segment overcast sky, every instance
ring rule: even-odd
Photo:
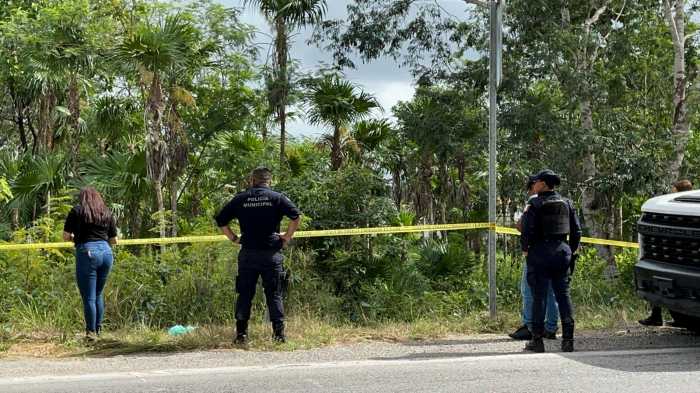
[[[391,116],[391,109],[397,102],[408,100],[412,97],[414,90],[409,69],[401,68],[392,58],[378,60],[368,64],[364,64],[360,61],[356,61],[357,69],[345,71],[346,77],[353,82],[359,85],[366,91],[375,95],[385,110],[384,116]],[[305,44],[312,33],[312,29],[302,30],[296,38],[290,55],[300,62],[303,71],[308,72],[314,71],[321,63],[332,64],[332,56],[313,46]],[[309,125],[302,119],[288,123],[288,131],[293,137],[306,136],[316,136],[328,130]],[[257,11],[249,7],[243,10],[242,17],[243,22],[256,26],[258,30],[266,34],[270,34],[270,28],[261,14]],[[327,0],[328,8],[327,19],[337,19],[346,17],[347,13],[346,6],[353,0]],[[450,12],[458,16],[463,16],[468,6],[461,0],[440,0],[441,5]],[[218,0],[227,6],[242,8],[243,0]],[[269,37],[258,35],[256,42],[269,42]]]

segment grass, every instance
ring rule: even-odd
[[[389,342],[426,341],[449,337],[489,333],[494,334],[506,334],[519,325],[519,313],[511,311],[501,311],[493,321],[486,312],[473,313],[464,318],[441,320],[422,318],[412,322],[386,321],[360,325],[345,322],[320,319],[309,315],[295,315],[290,317],[287,326],[288,342],[283,344],[274,343],[271,339],[271,329],[269,324],[253,320],[249,329],[250,344],[243,348],[236,346],[232,343],[234,332],[233,326],[211,325],[200,326],[191,333],[176,337],[168,335],[167,330],[144,326],[140,326],[106,332],[97,343],[86,345],[80,333],[67,334],[56,330],[35,330],[29,333],[6,327],[0,331],[0,357],[38,357],[47,358],[80,356],[103,357],[141,353],[153,353],[212,350],[291,351],[362,342],[380,341]],[[618,308],[581,308],[576,312],[577,329],[590,330],[622,328],[634,323],[647,312],[639,303],[628,307]]]

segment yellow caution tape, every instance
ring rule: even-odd
[[[469,223],[433,225],[404,226],[323,230],[300,231],[295,234],[295,238],[332,237],[345,236],[368,235],[446,231],[483,229],[494,230],[498,233],[512,235],[520,235],[516,228],[498,226],[494,223],[483,222],[481,223]],[[193,243],[218,242],[228,241],[224,235],[211,235],[207,236],[190,236],[170,238],[120,239],[117,245],[139,245]],[[50,243],[8,244],[0,244],[0,251],[7,251],[70,248],[74,246],[72,242],[56,242]],[[610,245],[620,247],[639,248],[638,243],[583,237],[582,243]]]
[[[366,228],[337,229],[333,230],[323,230],[301,231],[295,233],[295,238],[330,237],[364,235],[426,232],[482,229],[489,228],[489,223],[462,223],[460,224],[426,225]],[[197,243],[227,241],[227,238],[223,235],[210,235],[208,236],[190,236],[167,238],[122,239],[120,239],[117,245],[139,245],[162,244]],[[72,242],[55,242],[50,243],[8,244],[0,244],[0,251],[32,250],[43,249],[71,248],[74,246]]]
[[[480,229],[489,228],[489,223],[463,223],[461,224],[423,225],[415,226],[389,227],[365,228],[360,228],[333,230],[301,231],[295,234],[295,237],[299,238],[322,237],[350,236],[355,235],[370,235],[383,234],[406,233],[446,231]]]
[[[628,248],[639,248],[639,243],[621,241],[605,239],[594,238],[586,237],[582,237],[581,242],[584,243],[592,244],[607,245]]]
[[[634,242],[630,242],[614,240],[594,238],[588,237],[581,237],[581,243],[591,244],[606,245],[629,248],[639,248],[639,244]],[[497,233],[520,236],[520,233],[517,229],[508,227],[502,227],[500,226],[496,228]]]
[[[520,233],[517,229],[513,228],[507,227],[498,226],[496,229],[496,232],[502,234],[506,234],[519,236],[521,234]]]

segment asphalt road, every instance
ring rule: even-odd
[[[207,351],[184,353],[105,356],[93,353],[62,359],[7,358],[0,360],[0,392],[247,392],[528,392],[635,392],[700,392],[700,337],[675,329],[633,329],[623,331],[583,333],[577,341],[577,353],[561,353],[558,349],[559,341],[548,341],[546,354],[521,353],[522,344],[498,335],[460,336],[434,341],[380,342],[372,341],[291,352],[262,352],[238,350]]]
[[[700,391],[700,347],[667,349],[537,354],[524,354],[371,360],[301,364],[280,364],[265,366],[244,366],[188,369],[184,368],[110,373],[53,376],[12,377],[0,379],[0,392],[288,392],[573,392],[696,392]]]

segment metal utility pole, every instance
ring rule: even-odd
[[[502,0],[492,0],[488,3],[490,11],[490,24],[489,87],[489,181],[488,214],[490,226],[488,232],[488,267],[489,289],[489,311],[491,319],[496,317],[496,240],[496,227],[497,179],[497,89],[500,84],[501,74],[502,28]]]

